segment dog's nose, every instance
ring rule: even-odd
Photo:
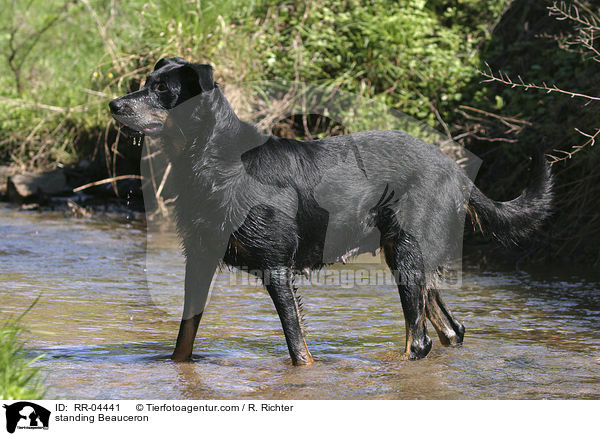
[[[111,112],[116,114],[117,113],[120,111],[121,107],[120,101],[118,99],[114,99],[116,100],[112,100],[109,104],[109,107]]]
[[[117,115],[132,115],[133,111],[129,103],[120,98],[111,101],[109,104],[110,109],[112,114]]]

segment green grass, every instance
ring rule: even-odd
[[[407,0],[400,2],[387,0],[363,4],[357,0],[313,1],[171,0],[148,1],[138,0],[14,0],[0,11],[0,108],[5,115],[0,120],[0,162],[32,168],[72,163],[93,153],[103,141],[106,127],[111,121],[106,106],[109,100],[136,87],[158,59],[165,56],[181,56],[195,61],[212,63],[216,67],[217,80],[226,83],[264,79],[301,80],[310,83],[323,83],[377,100],[439,128],[430,106],[435,103],[444,118],[461,99],[460,89],[477,75],[477,45],[487,38],[485,31],[507,0],[461,0],[461,7],[451,7],[444,1]]]
[[[45,392],[40,375],[40,369],[31,365],[42,356],[39,356],[33,359],[26,358],[25,344],[22,337],[24,330],[20,323],[25,314],[35,305],[38,300],[36,299],[25,312],[16,318],[6,320],[0,328],[0,399],[6,400],[27,399],[41,399]]]
[[[134,88],[159,58],[166,56],[181,56],[204,62],[211,61],[217,52],[223,64],[236,64],[243,68],[246,57],[243,48],[245,42],[231,31],[232,16],[241,16],[251,10],[252,4],[238,0],[204,1],[177,0],[150,2],[138,0],[87,0],[83,1],[61,0],[10,1],[0,12],[0,107],[4,115],[0,120],[0,163],[8,163],[25,168],[41,168],[59,163],[70,164],[93,152],[111,121],[107,109],[107,101]],[[224,54],[223,46],[230,47]]]

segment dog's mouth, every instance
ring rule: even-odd
[[[157,134],[161,131],[163,127],[163,123],[157,122],[153,122],[146,125],[142,128],[142,132],[147,135],[152,136],[156,135]]]
[[[153,122],[143,125],[139,129],[133,128],[123,122],[119,121],[119,128],[121,132],[127,136],[132,137],[142,135],[147,135],[152,136],[158,134],[163,128],[163,123],[157,122]]]
[[[131,139],[133,145],[141,146],[144,138],[145,134],[141,131],[134,129],[119,121],[118,124],[118,129],[120,133]]]
[[[132,128],[120,122],[118,123],[119,131],[123,134],[128,137],[131,137],[140,136],[144,134],[142,132]]]

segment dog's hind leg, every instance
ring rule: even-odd
[[[423,358],[428,354],[433,343],[427,334],[425,323],[426,319],[425,312],[426,298],[424,264],[419,244],[413,237],[401,230],[397,230],[395,226],[387,227],[382,230],[382,246],[386,261],[396,281],[400,295],[406,326],[406,346],[405,357],[411,360]]]
[[[455,346],[460,345],[463,341],[465,329],[462,323],[455,319],[444,303],[439,292],[436,288],[431,287],[427,291],[427,297],[426,310],[427,316],[436,330],[441,343],[445,346]]]
[[[185,361],[190,359],[196,334],[207,300],[211,282],[218,262],[216,258],[210,258],[207,256],[192,256],[188,254],[186,263],[184,307],[175,349],[171,357],[173,361]]]
[[[292,273],[290,269],[286,267],[280,267],[265,271],[265,275],[263,279],[266,288],[273,301],[281,322],[291,358],[294,365],[307,365],[313,363],[313,359],[307,347],[302,322],[299,302],[292,285]]]

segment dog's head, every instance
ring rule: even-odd
[[[166,128],[168,112],[187,100],[211,91],[216,87],[211,66],[191,63],[182,58],[163,58],[157,62],[152,73],[147,76],[144,86],[139,90],[113,100],[109,104],[112,116],[118,121],[133,131],[150,136],[159,136]]]

